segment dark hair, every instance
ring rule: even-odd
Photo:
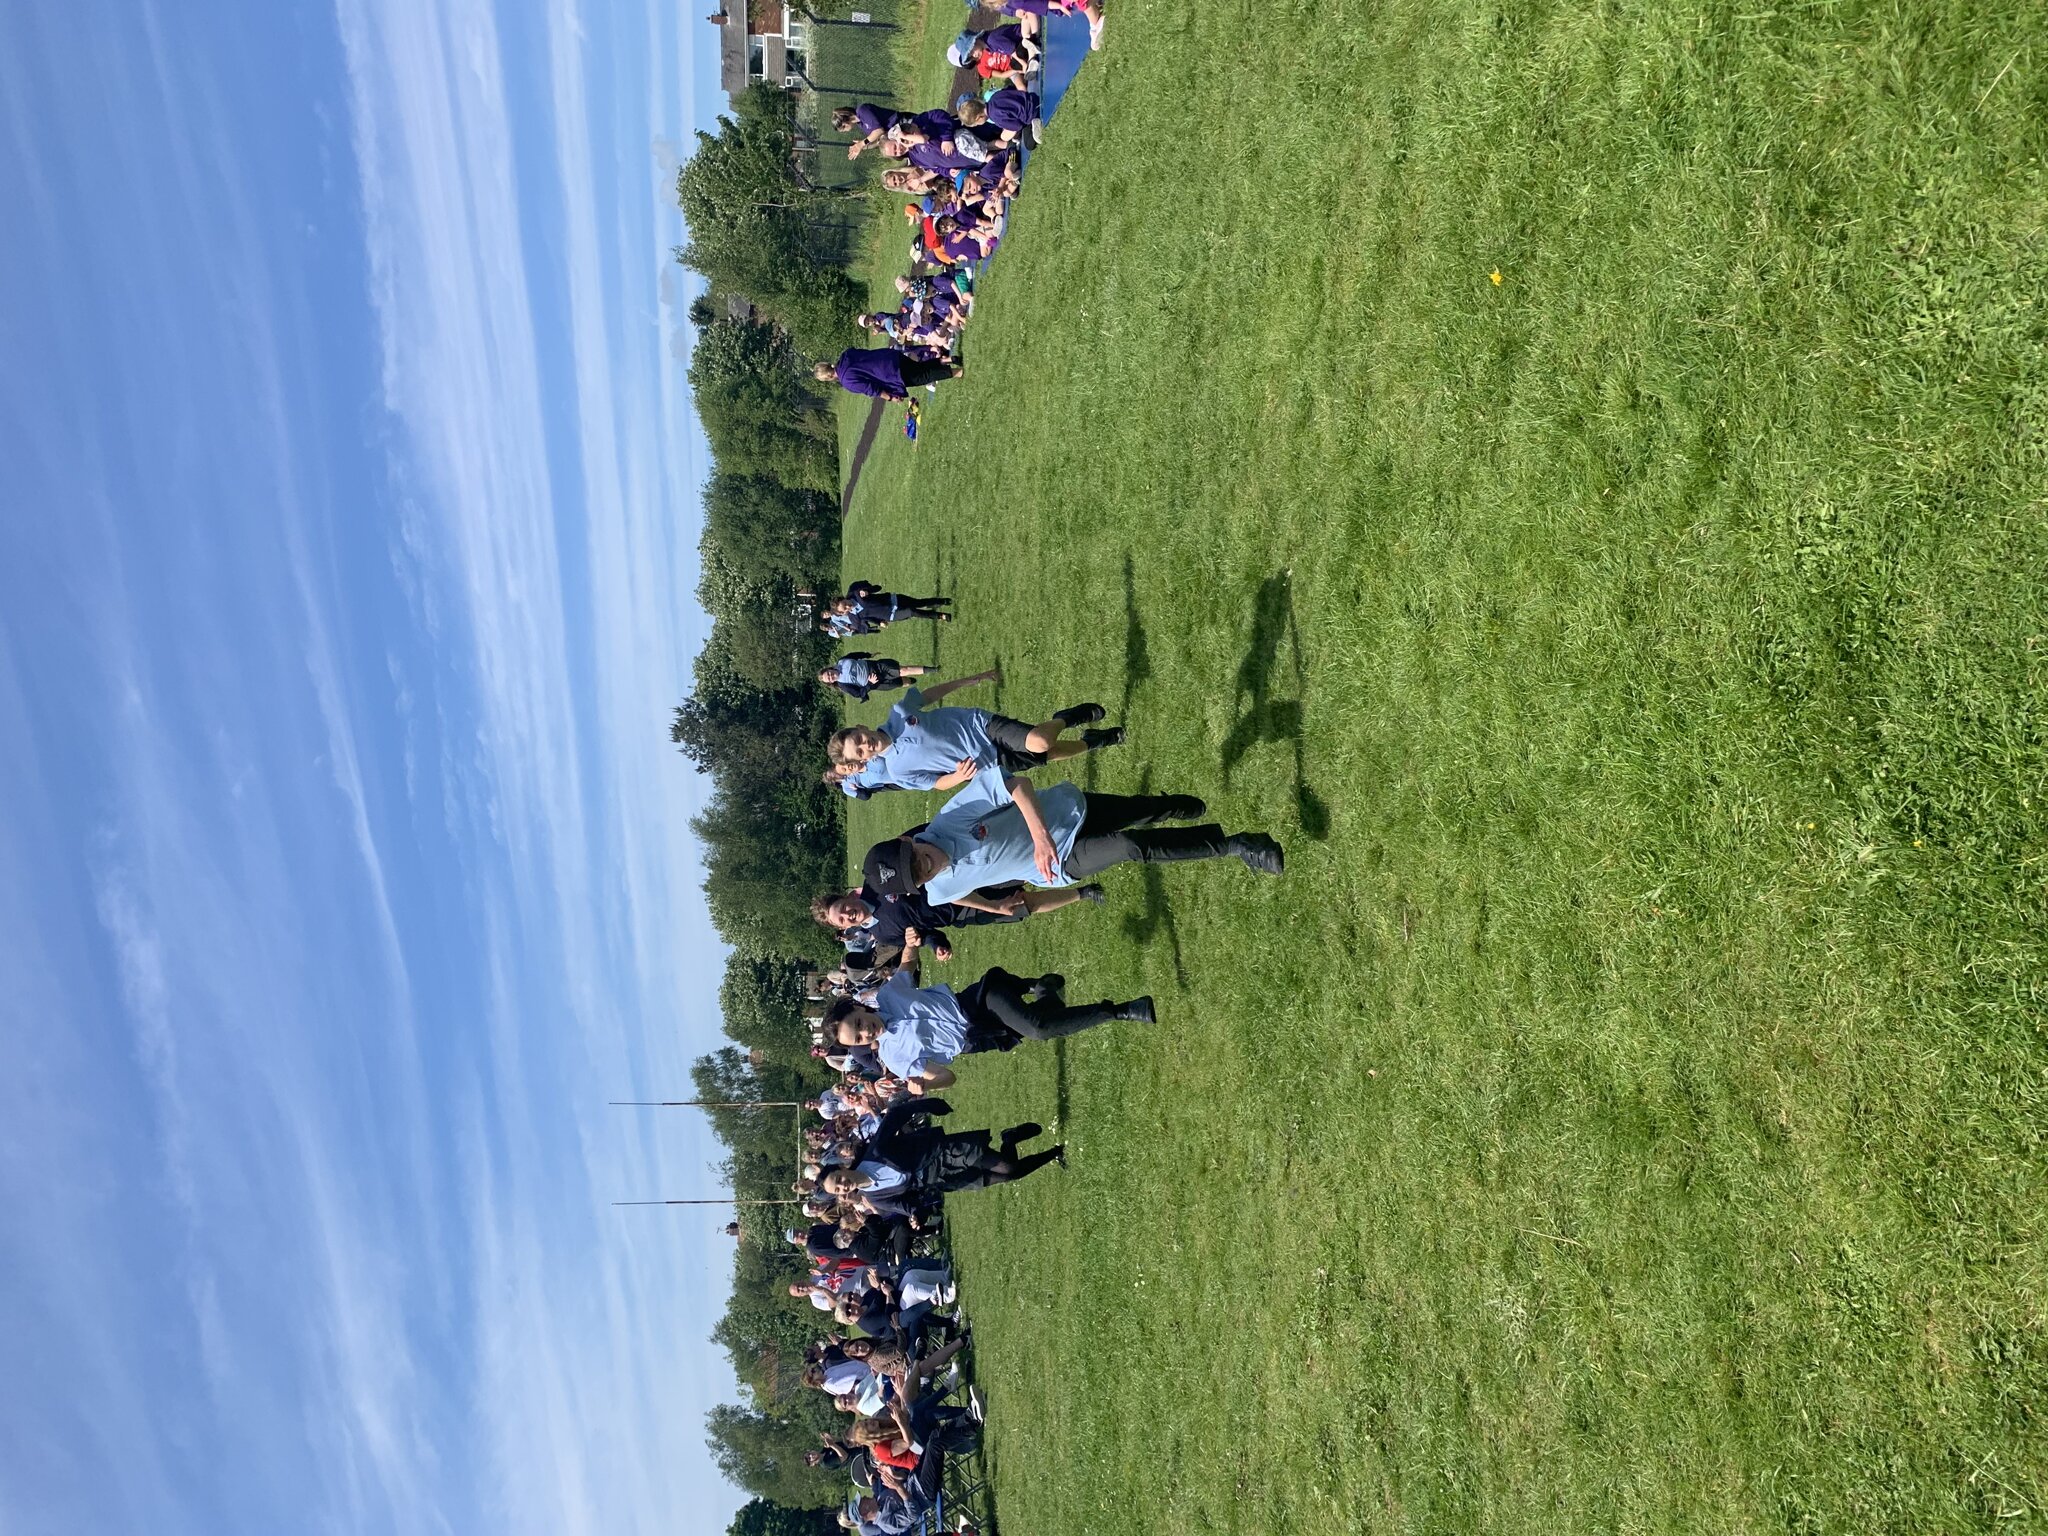
[[[827,1008],[821,1020],[823,1027],[829,1032],[863,1006],[856,999],[849,997],[835,998]]]

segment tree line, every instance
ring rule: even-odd
[[[696,1098],[726,1102],[801,1100],[822,1090],[830,1076],[809,1054],[803,975],[838,949],[807,915],[806,896],[834,885],[844,871],[843,798],[818,781],[824,738],[841,723],[835,698],[813,680],[834,649],[817,631],[807,595],[835,591],[839,580],[839,469],[835,415],[807,375],[806,358],[833,355],[851,341],[864,290],[813,234],[827,198],[806,190],[796,169],[798,130],[790,96],[758,84],[698,144],[676,181],[690,236],[676,258],[708,283],[689,311],[695,335],[688,375],[714,464],[705,489],[699,600],[714,622],[670,731],[673,742],[712,782],[711,800],[693,824],[703,849],[710,916],[731,949],[719,996],[729,1044],[694,1065]],[[754,1498],[732,1525],[733,1536],[799,1536],[833,1527],[821,1510],[839,1501],[840,1486],[802,1461],[836,1417],[822,1395],[801,1387],[802,1350],[819,1332],[818,1314],[786,1293],[807,1267],[779,1235],[795,1207],[741,1207],[744,1216],[730,1301],[712,1336],[729,1353],[744,1399],[712,1410],[706,1428],[718,1465]],[[801,1121],[792,1110],[713,1109],[709,1116],[727,1154],[722,1168],[739,1200],[786,1198],[796,1162]]]

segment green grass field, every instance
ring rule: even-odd
[[[1084,762],[1089,783],[1202,793],[1230,825],[1271,828],[1291,850],[1283,882],[1219,865],[1111,873],[1112,904],[969,940],[944,976],[1059,968],[1078,998],[1152,990],[1163,1020],[970,1063],[955,1099],[964,1125],[1060,1117],[1072,1168],[953,1204],[1007,1536],[1374,1531],[1946,1532],[2033,1529],[2048,1519],[2048,756],[2048,34],[2028,4],[1203,4],[1116,0],[1109,38],[1054,121],[968,335],[968,378],[939,392],[914,451],[891,412],[848,519],[848,572],[957,594],[960,624],[892,630],[875,650],[961,672],[1002,661],[1001,710],[1030,717],[1091,697],[1129,725],[1130,744]],[[923,796],[888,795],[855,810],[854,848],[926,815]],[[933,3],[924,85],[936,101],[950,8]]]

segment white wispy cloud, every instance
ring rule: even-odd
[[[703,795],[664,737],[705,623],[692,609],[698,439],[664,341],[657,285],[675,232],[647,190],[647,144],[688,116],[667,46],[633,54],[652,120],[621,129],[592,50],[618,15],[547,14],[542,97],[513,99],[498,12],[480,0],[338,0],[384,422],[345,442],[362,402],[329,400],[326,296],[297,271],[305,246],[245,173],[250,127],[170,6],[140,7],[134,43],[73,78],[56,53],[0,47],[0,151],[39,215],[12,250],[47,285],[87,253],[150,247],[0,385],[19,431],[0,458],[9,503],[35,507],[39,589],[8,586],[0,610],[0,784],[21,814],[0,820],[0,1022],[11,1070],[0,1082],[0,1374],[0,1529],[151,1532],[664,1530],[735,1504],[701,1446],[702,1412],[731,1385],[707,1341],[730,1263],[712,1228],[608,1210],[605,1201],[699,1182],[714,1149],[695,1120],[616,1120],[602,1102],[625,1088],[678,1086],[715,1033],[716,966],[687,819]],[[138,196],[107,209],[35,163],[56,112],[38,82],[63,78],[81,157]],[[366,612],[361,538],[385,549],[413,627]],[[388,442],[387,507],[344,505],[344,459]],[[517,143],[539,144],[551,164],[515,164]],[[648,6],[650,37],[671,38],[675,21]]]
[[[33,1528],[92,1530],[92,1512],[117,1511],[105,1528],[221,1531],[224,1508],[247,1520],[291,1498],[317,1520],[363,1529],[417,1528],[436,1506],[437,1468],[422,1439],[382,1433],[424,1402],[405,1369],[413,1336],[407,1268],[437,1269],[424,1089],[407,1030],[376,1033],[356,1049],[355,1080],[339,1079],[322,1004],[403,1022],[412,994],[359,759],[355,720],[307,530],[332,524],[333,509],[303,490],[318,438],[299,426],[305,299],[279,284],[270,233],[235,170],[242,141],[210,74],[176,58],[161,14],[142,9],[134,52],[108,55],[75,107],[105,138],[98,160],[117,181],[151,187],[133,217],[159,256],[105,294],[99,313],[60,318],[33,419],[44,455],[21,472],[66,544],[42,553],[78,610],[71,626],[37,631],[35,607],[10,600],[7,665],[98,702],[59,739],[25,729],[9,762],[9,800],[57,831],[44,845],[16,844],[0,869],[0,909],[23,909],[8,938],[8,971],[42,1016],[7,1019],[10,1054],[58,1026],[66,1047],[44,1051],[43,1105],[5,1116],[27,1139],[4,1148],[9,1204],[36,1232],[8,1255],[10,1396],[61,1381],[61,1400],[28,1406],[37,1427],[0,1455],[8,1508]],[[342,840],[322,840],[332,805],[273,750],[311,724],[295,707],[310,696],[327,785],[347,807]],[[278,532],[297,549],[284,588],[237,589],[228,571],[258,565]],[[343,906],[370,929],[335,996],[332,953],[358,937],[333,921]],[[81,216],[73,204],[27,238],[56,252]],[[366,1081],[390,1113],[383,1134],[364,1134]],[[174,536],[196,511],[207,518],[204,541]],[[163,361],[139,371],[106,338]],[[33,1521],[22,1505],[64,1511],[55,1523]],[[323,1468],[349,1466],[349,1486],[328,1483]],[[360,1457],[325,1459],[334,1445],[365,1447]]]
[[[651,211],[613,210],[618,179],[639,199],[645,175],[613,162],[592,134],[587,27],[576,6],[556,5],[546,15],[554,165],[522,176],[504,152],[515,137],[495,15],[489,6],[341,0],[358,156],[375,271],[386,402],[405,432],[408,475],[424,509],[410,555],[460,594],[492,809],[515,878],[483,896],[490,1052],[462,1163],[471,1200],[481,1416],[512,1530],[669,1529],[682,1510],[724,1500],[701,1445],[702,1412],[730,1382],[703,1345],[727,1258],[686,1227],[614,1224],[604,1202],[698,1172],[711,1153],[699,1127],[625,1122],[603,1105],[641,1064],[675,1082],[712,1039],[716,954],[695,889],[701,874],[686,822],[703,794],[662,740],[666,711],[685,688],[704,622],[693,610],[696,476],[685,407],[665,360],[656,290],[666,252]],[[562,1014],[540,1040],[524,970],[537,948],[558,977]],[[569,376],[545,375],[534,315],[560,316]],[[560,404],[570,451],[550,456],[547,415]],[[521,233],[538,226],[558,233],[537,245]],[[532,185],[560,190],[538,207]]]

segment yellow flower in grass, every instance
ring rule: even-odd
[[[1489,273],[1490,280],[1494,286],[1499,286],[1504,282],[1503,275],[1500,270],[1496,268]]]

